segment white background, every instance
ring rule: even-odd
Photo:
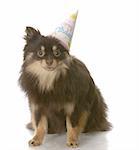
[[[65,150],[70,149],[65,146],[66,136],[64,135],[47,135],[45,142],[45,144],[37,148],[29,148],[27,142],[32,136],[33,133],[29,131],[25,128],[25,124],[29,121],[30,117],[28,108],[28,104],[23,92],[20,89],[17,82],[22,61],[23,49],[25,43],[23,39],[25,27],[30,26],[40,29],[41,33],[46,35],[52,32],[55,28],[69,13],[78,8],[79,12],[71,49],[71,54],[74,55],[83,61],[89,69],[96,83],[101,90],[109,107],[109,119],[113,125],[113,130],[109,132],[89,134],[82,134],[81,139],[81,144],[79,149],[84,150],[138,150],[140,139],[140,97],[139,93],[140,87],[140,72],[138,72],[140,62],[139,43],[139,11],[140,5],[139,1],[133,0],[78,0],[80,1],[73,0],[69,1],[63,0],[22,0],[24,1],[16,0],[0,0],[0,149],[7,150]]]

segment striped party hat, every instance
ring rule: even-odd
[[[78,11],[75,13],[71,14],[69,18],[67,19],[55,29],[55,31],[52,35],[58,39],[59,39],[62,44],[65,48],[69,50],[70,48],[71,43],[73,35],[74,30],[77,17],[78,13]]]

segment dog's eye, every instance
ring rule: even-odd
[[[39,57],[43,57],[45,55],[45,51],[46,50],[42,49],[38,51],[37,52],[37,56]]]
[[[54,56],[59,57],[61,55],[61,51],[58,49],[54,50],[53,51]]]

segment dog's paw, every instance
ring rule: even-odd
[[[71,139],[67,140],[67,146],[73,148],[77,148],[78,146],[78,141],[76,140]]]
[[[35,137],[28,142],[29,144],[29,146],[38,146],[42,144],[42,140],[41,140],[38,138]]]

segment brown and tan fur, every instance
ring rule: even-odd
[[[36,146],[42,144],[46,132],[47,133],[58,133],[62,132],[67,131],[67,145],[75,148],[78,144],[78,139],[81,132],[105,131],[110,129],[110,123],[106,120],[107,116],[106,113],[107,107],[99,90],[91,77],[89,72],[86,67],[81,61],[70,55],[68,50],[63,46],[59,40],[53,37],[49,36],[42,36],[40,32],[31,27],[26,27],[26,37],[25,35],[26,44],[24,50],[24,61],[22,66],[21,75],[19,79],[20,84],[22,88],[25,92],[29,100],[29,104],[31,112],[31,122],[26,127],[34,129],[34,137],[29,141],[29,145]]]

